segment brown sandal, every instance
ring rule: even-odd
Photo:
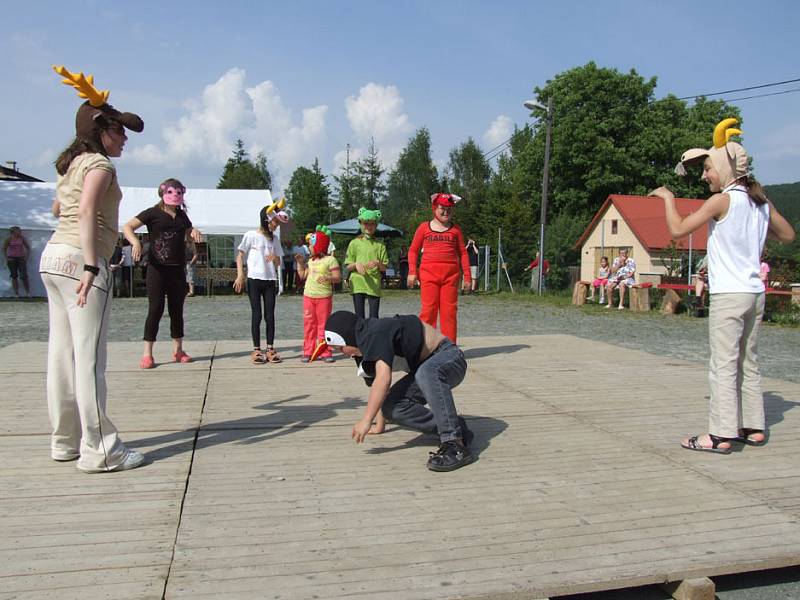
[[[254,349],[250,356],[252,364],[263,364],[267,362],[267,359],[265,355],[262,351],[258,349]]]
[[[276,351],[272,348],[267,348],[265,355],[265,361],[271,363],[281,363],[282,360]]]

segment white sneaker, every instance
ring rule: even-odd
[[[145,456],[140,452],[133,450],[127,450],[125,457],[122,462],[115,467],[110,469],[100,467],[96,468],[89,468],[77,466],[78,469],[85,473],[99,473],[129,470],[139,467],[145,462]]]

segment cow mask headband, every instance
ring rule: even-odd
[[[63,66],[53,65],[53,70],[63,77],[62,82],[76,89],[79,97],[87,100],[79,108],[76,114],[76,137],[100,143],[100,132],[117,123],[134,132],[142,132],[144,127],[142,119],[136,114],[127,112],[123,113],[117,110],[107,102],[110,92],[106,90],[101,91],[95,88],[93,75],[84,76],[82,72],[75,74],[70,72]]]
[[[281,199],[261,209],[260,214],[260,223],[262,228],[266,230],[273,219],[277,219],[281,223],[286,223],[290,220],[288,214],[282,210],[286,204],[285,198],[281,198]]]
[[[748,165],[748,157],[744,148],[738,143],[729,141],[732,136],[742,134],[741,130],[731,127],[739,122],[734,117],[720,121],[715,128],[713,136],[713,145],[710,149],[693,148],[683,153],[680,163],[676,166],[675,171],[678,175],[687,176],[686,166],[702,161],[708,156],[719,176],[722,189],[727,188],[736,181],[749,174]]]

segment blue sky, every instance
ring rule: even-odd
[[[190,188],[214,187],[237,136],[243,138],[250,152],[265,151],[278,189],[287,183],[294,168],[319,158],[323,171],[330,174],[342,163],[347,142],[357,158],[373,136],[387,166],[419,126],[430,128],[436,165],[443,166],[450,150],[471,136],[486,150],[506,138],[510,128],[530,118],[521,103],[556,73],[590,62],[659,79],[656,95],[686,96],[800,78],[800,51],[796,42],[800,3],[788,1],[737,2],[639,1],[572,2],[464,1],[213,2],[116,2],[85,0],[57,3],[37,1],[4,3],[0,52],[3,57],[0,160],[17,160],[22,171],[53,181],[52,160],[71,139],[78,99],[49,68],[52,63],[94,74],[98,88],[111,90],[110,102],[120,109],[140,113],[146,125],[144,134],[132,134],[118,165],[122,185],[153,187],[167,177],[178,177]],[[755,157],[756,174],[765,184],[800,181],[800,92],[737,102],[742,110],[745,148]],[[800,82],[762,92],[800,88]]]

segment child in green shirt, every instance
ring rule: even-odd
[[[356,315],[365,318],[365,302],[369,300],[369,318],[378,318],[381,292],[381,283],[382,275],[386,270],[388,263],[388,257],[385,245],[374,237],[382,213],[378,210],[371,210],[361,207],[358,213],[358,219],[363,233],[349,243],[345,260],[345,267],[350,274],[349,281],[353,296],[354,310]]]

